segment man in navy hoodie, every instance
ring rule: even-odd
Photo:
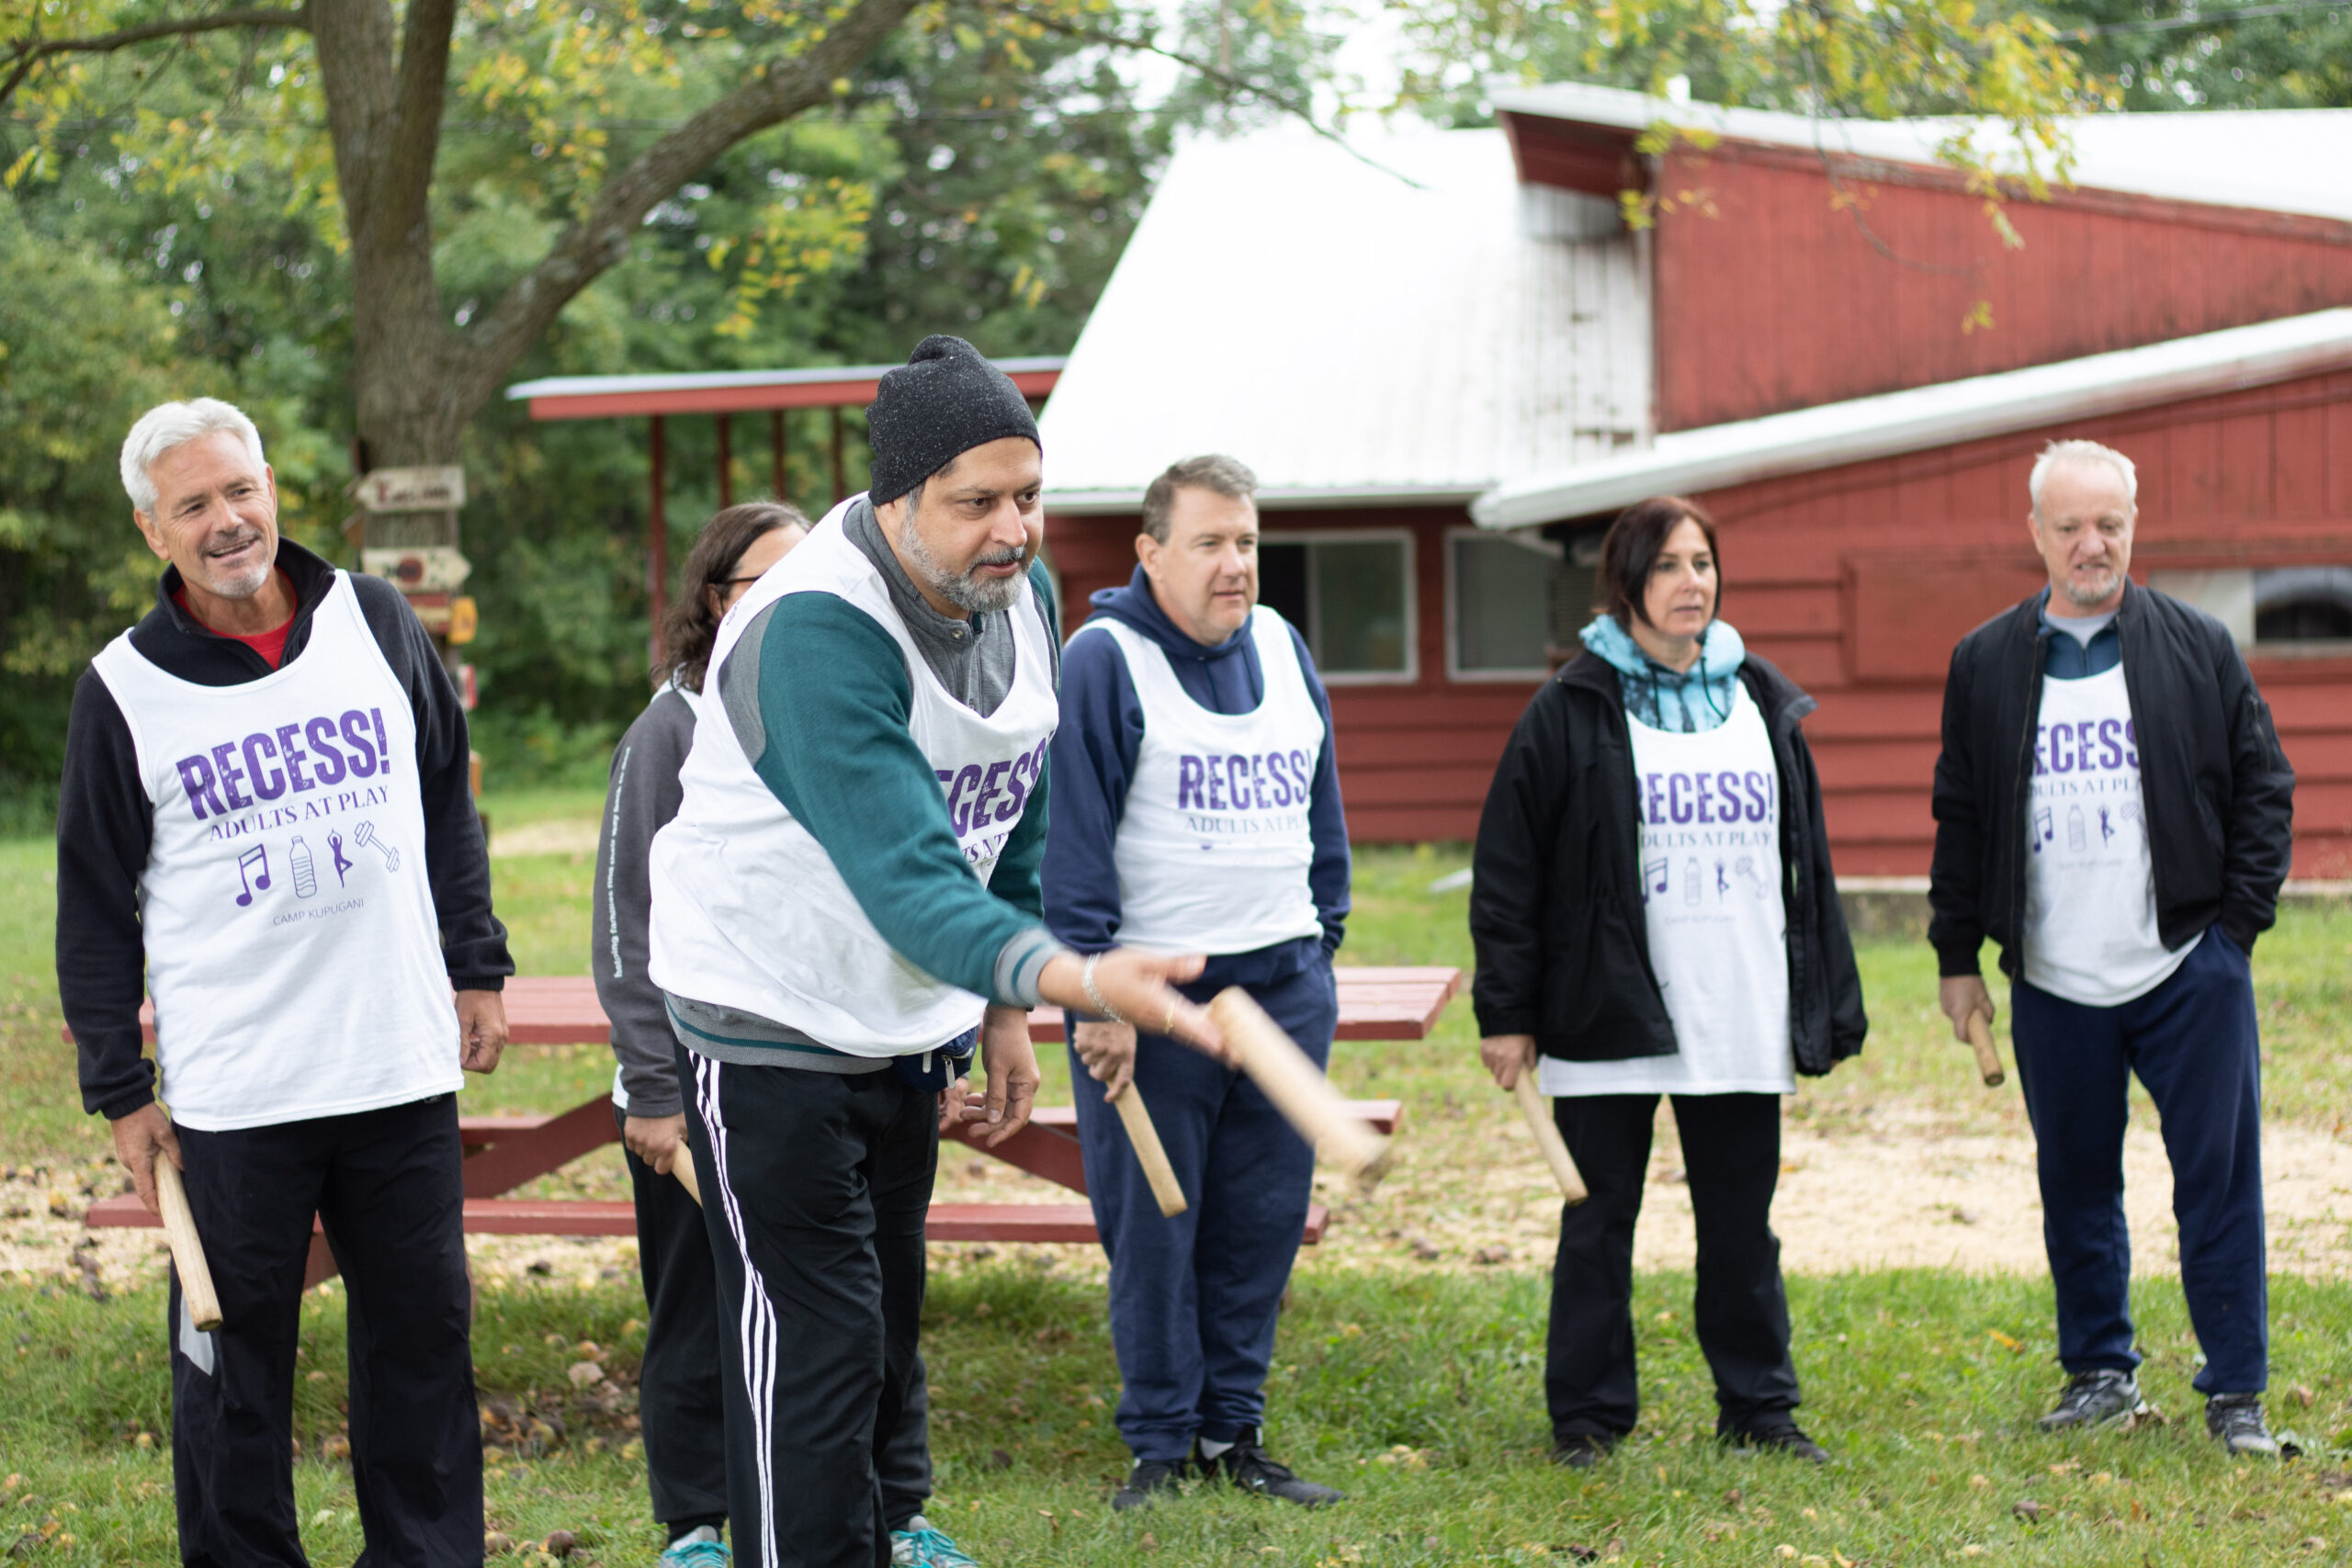
[[[1260,605],[1254,475],[1233,458],[1210,455],[1174,464],[1148,489],[1132,582],[1093,594],[1094,614],[1067,646],[1052,764],[1056,796],[1041,877],[1050,931],[1081,953],[1119,946],[1211,955],[1187,996],[1202,1002],[1227,986],[1242,985],[1321,1066],[1338,1022],[1331,964],[1349,907],[1350,855],[1332,750],[1329,704],[1303,638],[1272,608]],[[1250,1080],[1217,1061],[1121,1020],[1069,1015],[1074,1067],[1105,1085],[1104,1096],[1078,1095],[1079,1131],[1093,1211],[1111,1266],[1110,1318],[1125,1388],[1115,1419],[1136,1461],[1114,1507],[1136,1507],[1197,1476],[1305,1506],[1339,1501],[1340,1492],[1296,1477],[1263,1449],[1264,1390],[1279,1310],[1309,1208],[1313,1153]],[[1161,1216],[1111,1104],[1131,1081],[1148,1107],[1190,1208],[1173,1220]]]

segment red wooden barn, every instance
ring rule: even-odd
[[[2203,605],[2233,627],[2271,703],[2299,779],[2296,876],[2352,875],[2352,111],[2111,116],[2075,124],[2074,185],[2006,207],[2020,245],[2006,246],[1979,197],[1934,156],[1950,123],[1832,124],[1556,85],[1498,95],[1499,130],[1382,134],[1344,147],[1290,130],[1191,146],[1177,156],[1045,411],[1050,549],[1076,626],[1089,592],[1126,577],[1142,487],[1173,457],[1222,449],[1261,476],[1263,595],[1305,627],[1332,691],[1351,827],[1363,841],[1468,838],[1502,740],[1531,692],[1589,613],[1597,540],[1618,507],[1652,492],[1698,494],[1723,524],[1726,619],[1821,700],[1808,727],[1826,780],[1841,873],[1914,875],[1927,870],[1940,682],[1955,638],[2041,581],[2024,524],[2031,457],[2052,437],[2089,436],[2132,455],[2141,474],[2135,576]],[[1660,120],[1703,130],[1654,156],[1636,141]],[[1628,228],[1623,192],[1639,193],[1655,222]]]

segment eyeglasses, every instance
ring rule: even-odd
[[[726,587],[753,583],[759,581],[761,574],[735,576],[717,581],[712,586]]]

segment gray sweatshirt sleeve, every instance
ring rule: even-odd
[[[695,713],[676,692],[664,690],[626,732],[614,755],[594,874],[590,965],[601,1004],[610,1021],[612,1042],[630,1116],[654,1118],[677,1114],[684,1109],[673,1054],[675,1040],[661,989],[649,978],[650,846],[656,832],[677,814],[682,799],[680,773],[692,742]]]

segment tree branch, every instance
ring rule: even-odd
[[[254,7],[220,12],[209,16],[153,22],[92,37],[51,39],[27,39],[15,41],[6,51],[12,67],[5,83],[0,83],[0,105],[5,105],[32,69],[43,59],[68,53],[105,53],[163,38],[189,36],[231,28],[280,27],[306,30],[311,26],[308,3],[288,9]]]
[[[410,0],[403,27],[390,145],[379,170],[384,185],[377,200],[409,222],[426,221],[439,135],[442,130],[457,0]]]
[[[567,228],[542,260],[511,287],[465,339],[451,378],[450,400],[471,414],[575,295],[622,258],[636,231],[655,207],[732,145],[831,98],[833,83],[865,60],[912,9],[917,0],[857,0],[804,55],[761,67],[755,76],[653,143],[605,184],[591,211]]]

